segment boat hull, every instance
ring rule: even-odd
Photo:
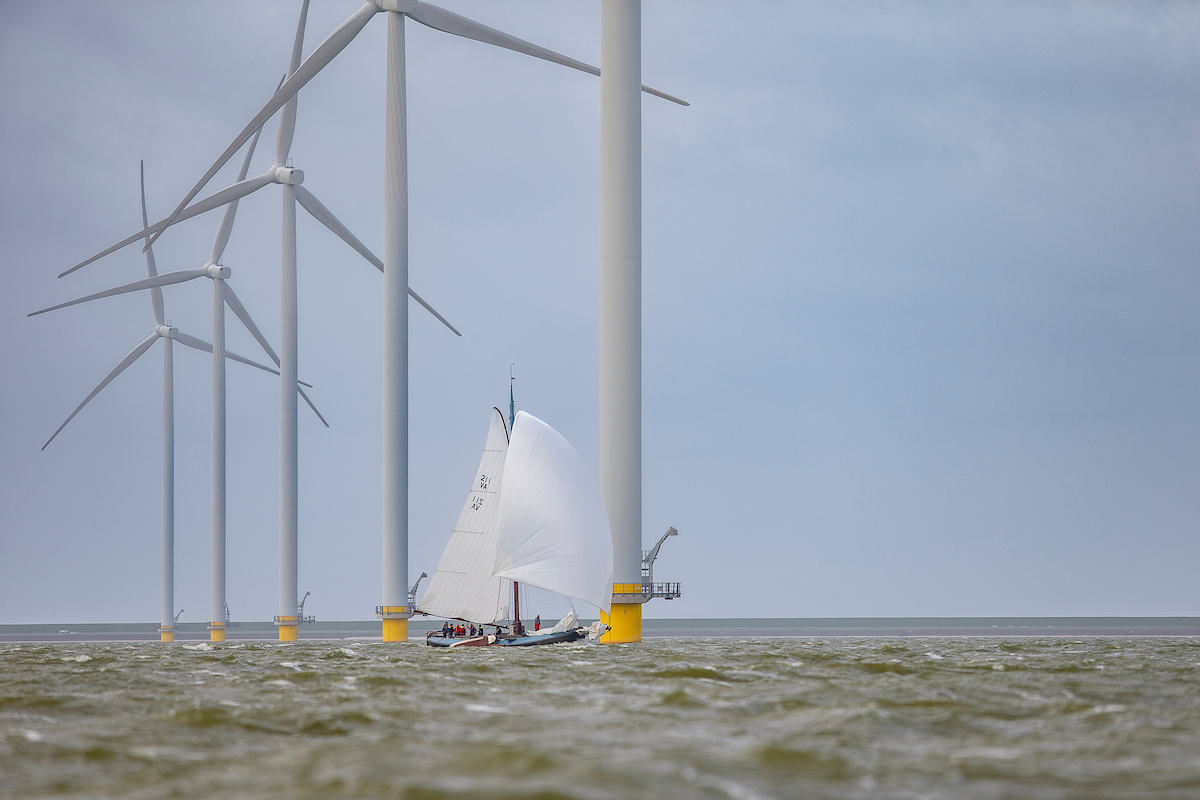
[[[561,632],[529,636],[499,636],[491,635],[455,638],[438,636],[429,636],[426,640],[427,645],[434,647],[450,648],[488,646],[523,647],[570,643],[585,639],[588,634],[588,628],[578,628]]]
[[[517,637],[499,637],[495,644],[510,647],[522,647],[575,642],[586,637],[587,633],[586,627],[572,630],[541,635]]]
[[[497,637],[493,635],[482,635],[484,636],[464,637],[448,637],[432,636],[427,638],[426,642],[429,646],[449,648],[488,646],[495,643]]]

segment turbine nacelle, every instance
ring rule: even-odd
[[[156,332],[160,338],[166,338],[175,339],[178,332],[176,327],[164,324],[160,324],[156,326]]]
[[[231,271],[228,267],[211,263],[207,263],[203,269],[206,276],[212,279],[220,279],[225,280],[229,279],[231,275]]]
[[[303,183],[304,179],[304,174],[303,170],[288,166],[278,165],[274,165],[268,173],[273,181],[278,184],[299,185]]]
[[[407,12],[416,11],[418,4],[416,0],[373,0],[375,6],[381,11]]]

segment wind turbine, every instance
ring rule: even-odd
[[[225,347],[225,306],[230,307],[277,365],[280,360],[231,288],[226,283],[232,271],[221,263],[232,230],[238,206],[236,199],[226,205],[208,262],[202,268],[158,274],[151,265],[151,277],[34,312],[31,316],[94,300],[147,289],[155,296],[161,297],[161,287],[207,277],[213,281],[213,345],[200,347],[213,353],[211,516],[211,601],[209,629],[211,641],[224,641],[227,627],[226,612],[226,385],[225,360],[229,355]],[[239,174],[239,182],[245,179],[258,139],[257,132],[249,146]],[[328,424],[298,384],[296,389],[324,425]],[[262,368],[288,379],[279,372],[256,364]],[[147,349],[154,340],[150,339],[141,346]]]
[[[173,642],[175,621],[174,604],[174,393],[173,341],[203,352],[214,353],[213,345],[183,332],[166,322],[163,294],[160,286],[152,286],[151,295],[155,324],[153,332],[127,355],[74,410],[40,449],[45,450],[74,417],[113,380],[143,355],[161,338],[164,344],[163,380],[162,503],[161,601],[160,639],[164,642]],[[224,357],[278,375],[278,371],[224,349]],[[158,275],[152,247],[145,251],[149,279],[155,279]],[[147,224],[143,163],[140,174],[142,219],[144,228]]]
[[[188,215],[189,204],[259,126],[283,106],[350,43],[377,13],[386,11],[388,23],[387,54],[384,204],[384,235],[383,526],[383,604],[375,609],[382,620],[384,641],[405,641],[411,609],[407,606],[408,508],[408,310],[403,298],[408,285],[407,130],[405,88],[405,16],[436,30],[514,51],[599,76],[600,69],[419,0],[370,0],[336,29],[299,65],[168,217],[150,230],[152,244],[167,226]],[[242,196],[260,187],[235,184],[196,204],[200,207],[225,197]],[[685,106],[687,102],[640,84],[640,90]]]

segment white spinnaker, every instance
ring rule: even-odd
[[[493,409],[486,445],[474,483],[446,548],[418,606],[421,611],[439,617],[457,618],[484,623],[490,623],[507,616],[507,581],[493,575],[498,523],[500,492],[508,449],[508,436],[502,413],[497,409]]]
[[[607,613],[612,602],[613,546],[608,519],[598,486],[577,451],[557,431],[539,419],[522,411],[517,415],[505,467],[504,490],[501,495],[494,575],[588,602]]]

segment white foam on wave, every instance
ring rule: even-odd
[[[691,766],[683,768],[680,772],[681,777],[689,783],[703,787],[717,790],[734,800],[762,800],[763,796],[755,792],[750,788],[731,780],[716,776],[704,775]]]
[[[67,662],[84,663],[94,660],[91,656],[80,654],[79,655],[67,656],[61,657],[61,661]]]
[[[188,644],[182,645],[183,649],[205,652],[216,650],[216,648],[210,644],[206,643],[200,643],[198,644]]]
[[[508,713],[506,709],[480,704],[467,704],[463,707],[469,711],[492,714],[501,714]]]

